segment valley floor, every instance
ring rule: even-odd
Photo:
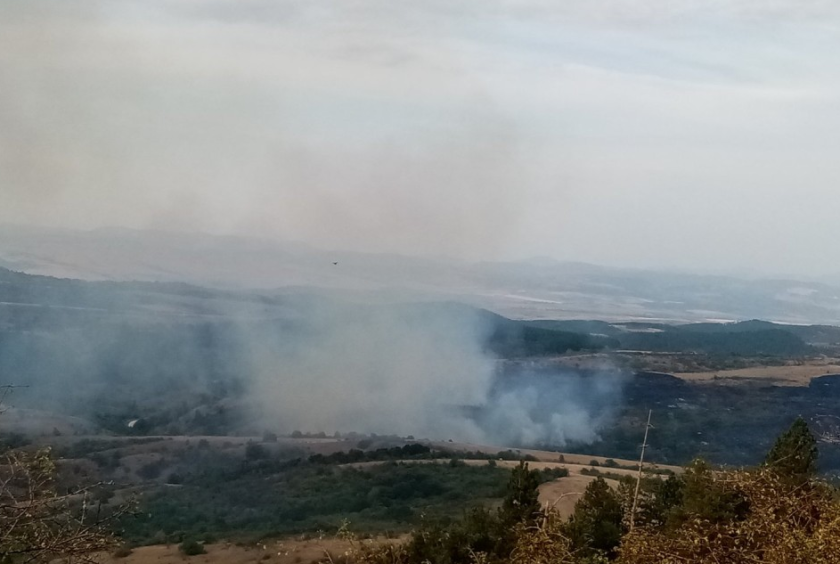
[[[187,561],[193,564],[307,564],[325,561],[328,554],[334,558],[345,553],[351,546],[349,541],[332,538],[317,538],[308,540],[287,539],[267,541],[259,546],[243,546],[225,542],[205,545],[206,554],[191,556],[183,555],[176,544],[147,546],[135,548],[127,557],[117,557],[110,554],[102,556],[100,561],[104,564],[182,564]]]

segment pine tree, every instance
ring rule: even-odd
[[[715,473],[710,465],[701,459],[697,459],[689,465],[681,478],[682,484],[680,495],[680,503],[672,509],[668,518],[670,527],[677,526],[694,519],[698,519],[711,523],[725,523],[739,520],[743,518],[748,510],[748,505],[743,497],[738,492],[726,487],[724,483],[717,479]]]
[[[800,416],[786,432],[779,436],[765,460],[765,464],[783,477],[797,483],[806,481],[815,475],[817,468],[818,451],[815,437],[810,431],[806,422]]]
[[[646,477],[642,479],[635,522],[635,526],[642,526],[663,527],[682,505],[685,482],[681,477],[673,475],[664,480],[659,477]],[[620,481],[618,489],[618,496],[622,504],[624,514],[628,516],[632,509],[633,499],[635,495],[635,479],[627,475]]]
[[[539,481],[538,472],[530,470],[527,463],[521,460],[519,465],[512,471],[501,511],[502,521],[509,525],[513,525],[524,522],[531,523],[539,516],[541,507],[538,499],[539,495]]]
[[[567,525],[566,530],[575,550],[584,557],[599,554],[612,555],[621,540],[622,532],[623,509],[618,495],[613,491],[602,477],[598,477],[588,485],[583,495],[576,505],[574,512]]]

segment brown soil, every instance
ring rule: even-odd
[[[110,554],[103,556],[100,561],[104,564],[281,564],[307,564],[328,561],[327,552],[334,560],[352,547],[348,541],[332,538],[307,540],[288,539],[267,541],[256,546],[240,546],[229,543],[221,543],[206,545],[207,554],[192,556],[184,556],[178,549],[177,545],[160,545],[135,548],[127,557],[118,558]],[[396,542],[382,539],[368,542]]]

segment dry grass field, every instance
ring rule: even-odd
[[[602,466],[609,458],[605,457],[529,449],[512,449],[515,453],[534,457],[537,461],[555,463],[560,462],[562,466],[576,465],[588,467],[593,460]],[[459,452],[477,452],[485,454],[495,454],[506,449],[498,447],[455,442],[436,442],[429,444],[434,448],[444,449]],[[611,459],[623,466],[634,466],[638,464],[637,460],[616,459]],[[682,471],[680,467],[664,465],[657,467],[677,472]],[[540,467],[531,462],[531,467],[536,468]],[[614,469],[608,468],[611,472]]]
[[[334,558],[343,554],[351,547],[349,541],[333,538],[315,539],[309,540],[273,540],[257,546],[242,546],[229,543],[210,544],[205,546],[207,554],[187,556],[180,552],[177,545],[158,545],[135,548],[127,557],[116,557],[111,554],[103,555],[100,561],[104,564],[279,564],[309,564],[327,561],[327,552]]]
[[[728,384],[736,384],[753,382],[770,384],[778,386],[808,386],[813,378],[830,374],[840,374],[840,363],[835,359],[827,359],[823,361],[814,360],[804,364],[792,364],[781,366],[760,366],[731,370],[696,372],[686,372],[674,373],[673,375],[687,381],[699,383]]]
[[[542,504],[554,508],[564,517],[570,516],[574,511],[574,506],[583,494],[589,483],[595,479],[593,476],[585,476],[578,473],[573,473],[571,469],[568,477],[557,480],[541,485],[539,489],[539,499]]]
[[[541,503],[556,508],[565,518],[572,514],[575,504],[582,495],[587,486],[596,476],[582,474],[583,470],[597,470],[605,474],[636,477],[637,473],[636,469],[620,468],[605,466],[607,458],[594,456],[525,449],[516,449],[517,453],[533,456],[538,459],[528,463],[530,468],[537,470],[564,468],[570,472],[568,476],[542,484],[539,489]],[[435,443],[435,447],[464,452],[468,451],[492,454],[499,452],[499,448],[461,443],[447,443]],[[449,459],[435,459],[431,460],[408,460],[403,462],[415,464],[448,463]],[[514,468],[520,462],[511,460],[497,460],[496,465],[502,468]],[[611,459],[620,466],[635,466],[639,462],[621,459]],[[657,469],[670,470],[676,473],[682,472],[682,467],[663,465],[656,465]],[[480,465],[490,464],[488,459],[464,460],[465,464]],[[382,464],[382,462],[374,461],[352,464],[352,466],[361,467]],[[617,481],[604,476],[605,480],[612,486],[617,486]],[[597,466],[592,465],[593,460],[598,462]]]
[[[555,507],[565,518],[572,514],[575,504],[582,495],[588,484],[597,477],[581,474],[584,469],[597,469],[604,473],[636,476],[637,472],[630,469],[605,467],[606,458],[594,456],[525,449],[514,451],[526,455],[530,455],[537,458],[538,462],[528,462],[531,468],[540,470],[559,467],[568,469],[569,476],[540,485],[540,501],[545,505]],[[459,450],[489,453],[498,452],[498,448],[458,443],[443,443],[436,446]],[[614,459],[616,463],[622,466],[638,465],[638,461]],[[498,466],[512,468],[519,463],[515,461],[497,461]],[[662,465],[656,468],[682,473],[682,467]],[[613,486],[617,485],[616,481],[605,477],[608,483]],[[591,465],[591,461],[597,461],[599,466],[595,467]],[[466,463],[487,463],[483,461],[469,461]]]

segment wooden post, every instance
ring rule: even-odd
[[[640,486],[642,475],[644,458],[648,436],[648,432],[651,426],[652,410],[649,410],[649,414],[645,430],[638,470],[637,479],[630,517],[630,521],[629,526],[630,530],[633,530],[635,522],[635,516],[637,509],[638,498],[640,490]]]

